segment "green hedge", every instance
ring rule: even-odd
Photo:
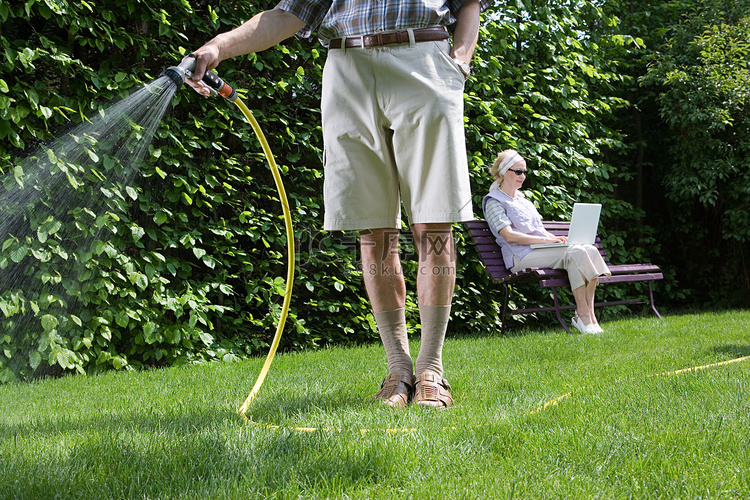
[[[15,6],[0,4],[0,36],[5,47],[0,72],[0,162],[6,194],[0,200],[14,219],[12,235],[0,235],[0,305],[3,334],[0,338],[0,382],[71,370],[85,372],[235,359],[266,352],[280,311],[285,275],[285,237],[278,197],[259,144],[238,110],[219,99],[205,100],[186,88],[175,95],[172,108],[159,125],[144,162],[136,167],[106,157],[63,178],[64,162],[55,163],[58,181],[51,185],[50,173],[18,172],[38,146],[52,143],[70,123],[81,123],[156,79],[159,73],[218,32],[232,28],[273,3],[230,2],[215,6],[203,2],[114,0],[108,3],[28,0]],[[546,218],[564,217],[576,200],[604,202],[604,238],[614,261],[648,260],[658,248],[651,229],[640,222],[644,214],[614,195],[622,174],[604,159],[624,147],[620,133],[603,125],[614,110],[627,104],[612,93],[623,80],[606,47],[629,50],[631,40],[617,33],[617,24],[591,3],[581,1],[574,13],[551,2],[506,2],[486,12],[472,78],[467,85],[467,139],[477,215],[490,180],[486,168],[500,149],[516,147],[536,171],[528,188]],[[362,285],[355,235],[322,232],[322,141],[319,123],[319,84],[325,52],[316,41],[294,38],[266,52],[223,62],[217,71],[238,89],[263,127],[282,170],[294,218],[298,255],[293,304],[281,350],[313,348],[331,344],[370,342],[378,338]],[[491,285],[460,230],[457,236],[460,257],[451,335],[492,333],[499,328],[499,290]],[[6,193],[32,193],[35,188],[48,190],[33,210]],[[418,323],[414,282],[408,275],[410,332]],[[541,299],[532,293],[514,296],[514,302]],[[403,256],[414,258],[405,236]],[[589,24],[602,28],[582,37]],[[107,171],[104,181],[94,170]],[[72,193],[61,200],[59,190]]]

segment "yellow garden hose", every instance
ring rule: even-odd
[[[200,81],[194,81],[188,78],[193,76],[197,58],[195,54],[190,54],[183,59],[179,65],[170,67],[164,70],[160,76],[165,78],[174,83],[176,91],[186,82],[200,94],[206,96],[217,94],[234,103],[242,112],[252,127],[261,145],[271,170],[282,205],[287,237],[287,248],[288,260],[286,284],[283,304],[275,335],[265,362],[253,388],[243,404],[238,411],[247,423],[246,412],[259,391],[269,370],[279,344],[289,310],[295,269],[295,253],[294,236],[290,211],[287,197],[279,171],[267,140],[253,114],[239,97],[236,91],[212,71],[205,71]]]
[[[707,369],[750,360],[750,356],[745,356],[743,357],[737,358],[705,365],[680,369],[676,370],[670,371],[647,375],[647,377],[654,377],[678,375],[684,373],[694,372]],[[543,404],[530,413],[532,415],[543,411],[557,404],[570,397],[575,393],[580,392],[588,388],[586,385],[576,390],[569,392]]]
[[[237,105],[251,125],[261,145],[271,170],[281,201],[287,237],[287,274],[284,300],[275,335],[264,364],[253,388],[238,412],[242,416],[244,421],[248,421],[246,414],[247,410],[259,391],[269,370],[279,344],[288,313],[291,299],[295,268],[295,253],[294,236],[291,215],[287,197],[281,177],[272,152],[263,132],[254,116],[241,99],[237,98],[233,102]]]

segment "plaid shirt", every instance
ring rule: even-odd
[[[297,33],[301,37],[309,37],[317,26],[317,35],[326,46],[329,40],[346,36],[358,36],[380,32],[441,25],[448,26],[455,22],[455,14],[467,0],[440,0],[402,1],[380,0],[373,1],[351,0],[314,0],[310,1],[282,0],[275,7],[291,13],[306,23],[305,27]],[[485,8],[492,0],[480,0],[481,8]]]

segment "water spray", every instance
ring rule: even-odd
[[[207,96],[218,94],[238,107],[251,125],[261,145],[271,170],[281,202],[287,237],[287,251],[288,259],[286,284],[283,304],[275,335],[265,362],[253,388],[243,404],[238,411],[245,421],[248,420],[246,414],[248,408],[260,389],[269,370],[279,344],[289,309],[294,276],[295,258],[294,234],[288,200],[279,171],[269,145],[256,119],[232,87],[227,84],[213,71],[206,71],[201,80],[197,82],[191,79],[196,63],[196,55],[190,54],[179,65],[170,67],[164,70],[160,76],[166,76],[174,83],[178,91],[186,81],[197,92],[202,95]]]

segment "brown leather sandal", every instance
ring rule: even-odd
[[[414,375],[410,373],[391,372],[388,376],[382,383],[380,389],[372,399],[375,400],[381,400],[387,405],[393,408],[402,408],[407,406],[412,396],[414,389]]]
[[[453,399],[449,391],[451,388],[449,382],[433,371],[425,371],[416,379],[416,390],[413,399],[420,407],[431,407],[441,409],[445,409],[453,405]]]

